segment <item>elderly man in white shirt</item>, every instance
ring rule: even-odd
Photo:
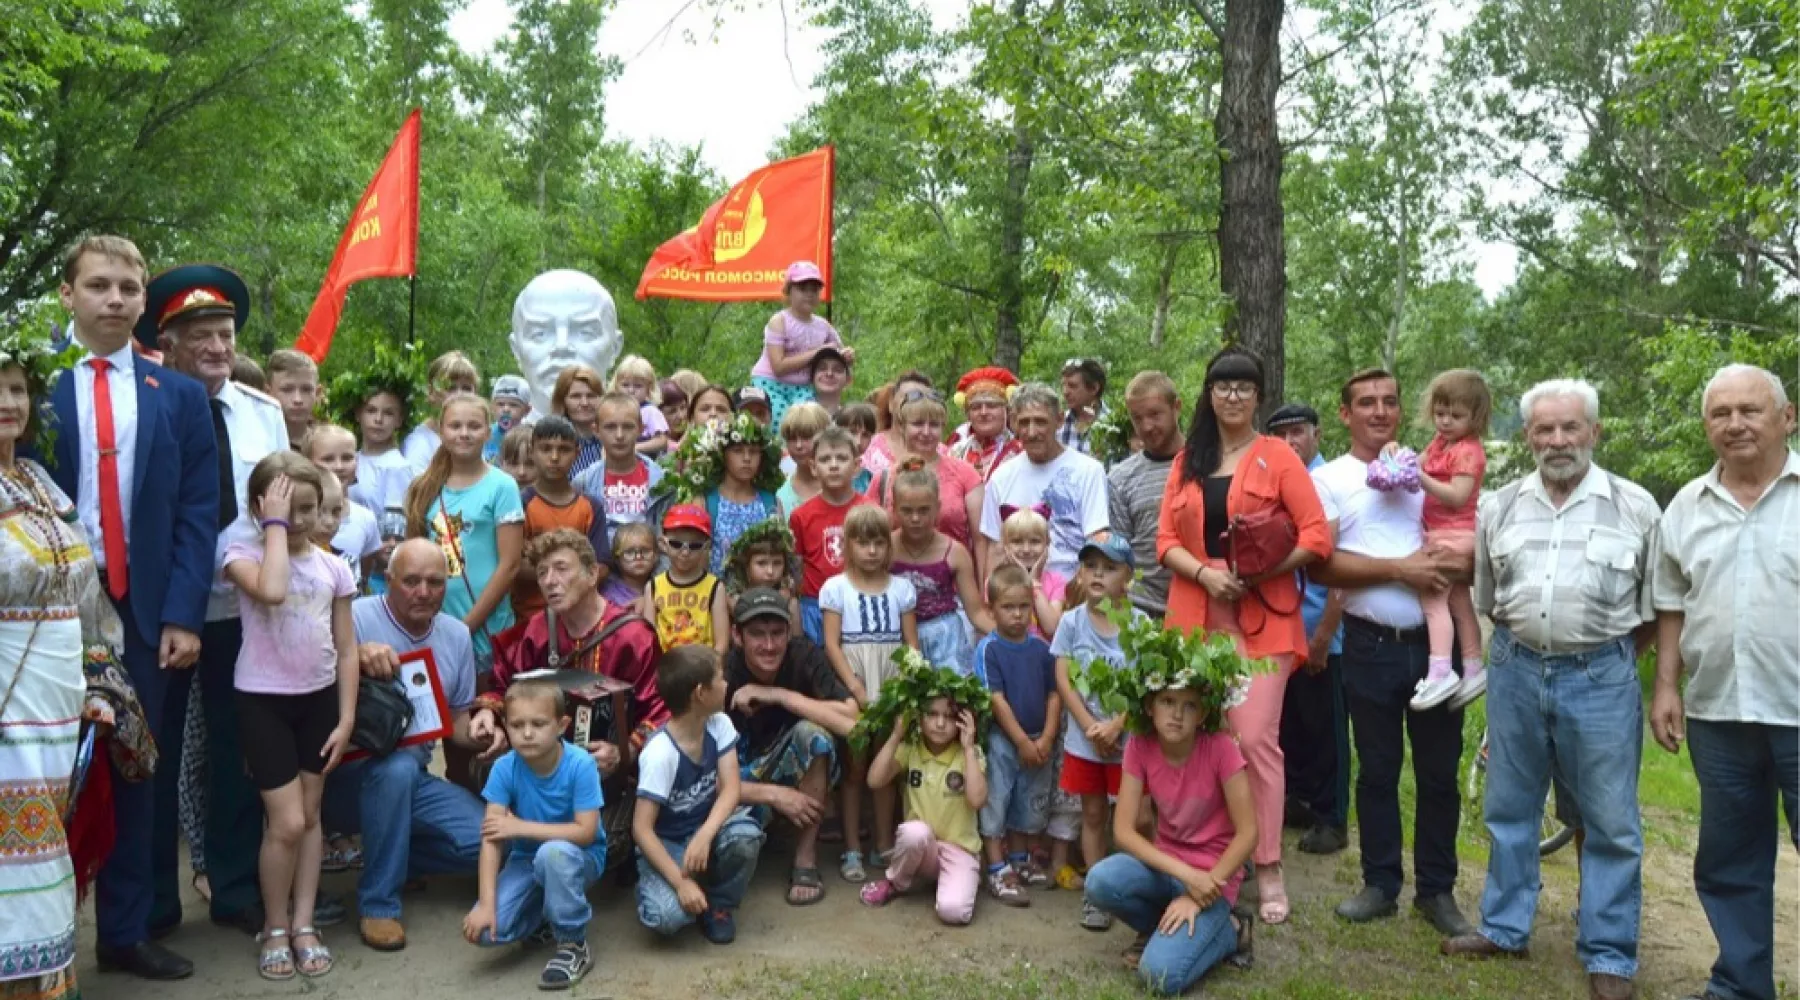
[[[1660,510],[1649,492],[1592,464],[1600,430],[1598,393],[1584,380],[1542,382],[1525,393],[1519,406],[1537,471],[1483,497],[1477,516],[1474,603],[1495,625],[1490,647],[1487,716],[1490,746],[1484,816],[1492,843],[1479,932],[1445,939],[1443,953],[1471,957],[1525,954],[1539,895],[1539,831],[1550,781],[1559,774],[1585,821],[1577,946],[1595,1000],[1625,1000],[1634,993],[1641,908],[1642,834],[1636,789],[1642,749],[1643,707],[1634,663],[1638,641],[1651,639],[1650,562]]]
[[[1696,890],[1721,950],[1699,1000],[1774,1000],[1774,889],[1779,828],[1776,812],[1778,796],[1788,817],[1790,838],[1800,844],[1800,615],[1800,456],[1786,444],[1795,432],[1796,412],[1779,377],[1761,368],[1736,363],[1720,370],[1708,384],[1702,402],[1705,430],[1718,461],[1707,474],[1687,484],[1672,500],[1663,520],[1654,568],[1654,600],[1658,625],[1658,661],[1651,716],[1652,735],[1672,754],[1686,738],[1701,794],[1700,832],[1694,869]]]

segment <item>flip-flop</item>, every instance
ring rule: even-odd
[[[805,868],[795,867],[790,870],[788,891],[785,898],[789,905],[798,907],[814,905],[823,899],[826,891],[818,869],[814,867]],[[809,898],[796,898],[795,889],[816,889],[816,893]]]

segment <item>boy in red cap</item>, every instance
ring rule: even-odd
[[[723,656],[729,645],[726,590],[709,570],[712,527],[706,508],[696,505],[679,505],[671,508],[663,518],[663,546],[669,561],[669,570],[652,578],[648,589],[649,607],[662,649],[666,652],[683,645],[707,645]]]

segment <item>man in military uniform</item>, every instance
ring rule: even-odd
[[[209,914],[214,922],[256,933],[263,923],[258,880],[258,857],[263,819],[259,795],[243,769],[233,693],[233,675],[241,640],[237,592],[218,571],[220,558],[229,542],[255,538],[246,491],[251,470],[267,455],[288,449],[290,444],[280,403],[270,396],[232,381],[237,333],[249,314],[249,292],[237,273],[215,264],[189,264],[165,271],[149,281],[145,311],[135,331],[141,344],[162,350],[166,366],[201,382],[207,393],[218,454],[219,505],[213,576],[194,685],[180,684],[169,695],[173,712],[196,693],[205,722],[204,756],[210,765],[204,788],[205,816],[204,852],[212,894]],[[181,915],[174,868],[175,844],[156,844],[156,895],[150,923],[154,931],[179,925]],[[177,808],[182,748],[165,746],[156,777],[158,810]],[[174,835],[158,825],[158,840]]]

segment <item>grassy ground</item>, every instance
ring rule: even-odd
[[[1585,980],[1572,944],[1579,875],[1572,846],[1547,859],[1531,960],[1477,963],[1440,957],[1436,933],[1404,909],[1398,918],[1353,926],[1335,918],[1331,907],[1361,884],[1356,848],[1323,860],[1294,852],[1289,836],[1288,882],[1295,909],[1288,925],[1259,930],[1255,970],[1215,970],[1198,989],[1209,996],[1255,1000],[1337,1000],[1341,998],[1528,1000],[1586,996]],[[1091,935],[1053,944],[1022,941],[1000,953],[958,945],[953,935],[935,935],[900,961],[862,962],[854,955],[827,963],[753,965],[717,978],[708,993],[745,1000],[864,998],[868,1000],[1004,1000],[1008,998],[1107,1000],[1144,995],[1114,959],[1129,933],[1117,928],[1104,938]],[[1647,739],[1639,783],[1646,843],[1640,996],[1652,1000],[1685,996],[1701,988],[1714,953],[1711,934],[1691,890],[1691,860],[1698,823],[1698,790],[1685,754],[1669,755]],[[1466,914],[1475,919],[1487,861],[1486,837],[1477,812],[1466,807],[1459,854],[1464,868],[1458,894]],[[1789,998],[1796,956],[1793,857],[1784,854],[1777,952],[1778,967],[1788,971],[1781,995]],[[1463,776],[1476,751],[1485,722],[1484,701],[1467,712]],[[1414,791],[1409,771],[1402,785],[1402,807],[1409,832]],[[1650,675],[1648,662],[1640,665],[1647,695]]]

